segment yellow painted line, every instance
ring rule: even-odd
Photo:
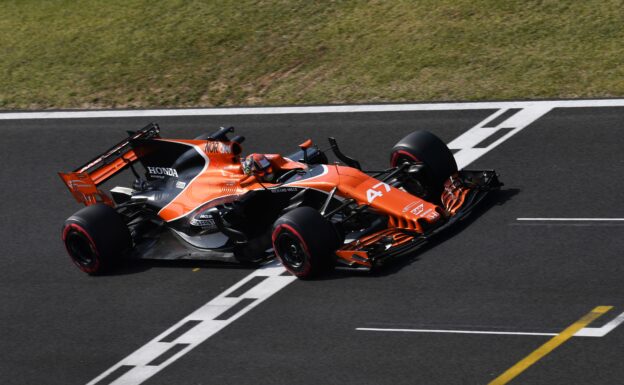
[[[200,268],[196,268],[192,269],[192,272],[196,272],[200,270]]]
[[[558,334],[520,361],[506,371],[487,385],[502,385],[506,384],[536,362],[545,356],[572,337],[577,332],[611,309],[613,306],[598,306],[590,312]]]

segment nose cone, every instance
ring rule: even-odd
[[[358,203],[368,205],[388,215],[390,226],[423,232],[422,224],[434,224],[441,218],[441,210],[438,206],[378,180],[356,169],[345,167],[339,167],[340,182],[337,189],[343,196],[355,199]]]

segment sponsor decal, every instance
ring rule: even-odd
[[[409,211],[411,213],[415,215],[419,215],[423,212],[424,208],[424,203],[421,201],[414,201],[403,208],[402,212],[405,213]]]
[[[186,186],[186,182],[178,181],[177,180],[175,187],[180,189],[184,189]]]
[[[405,206],[402,210],[403,213],[405,213],[409,211],[416,205],[420,202],[416,201],[414,202],[412,202]],[[404,189],[403,191],[405,191]]]
[[[422,213],[421,217],[424,217],[428,219],[433,220],[439,217],[439,215],[436,211],[432,209],[428,209],[428,210],[423,213]]]
[[[70,180],[69,182],[69,186],[73,189],[75,189],[88,188],[93,186],[93,184],[85,181],[79,180]]]
[[[291,187],[284,187],[282,188],[270,189],[270,191],[274,193],[293,192],[297,192],[298,190],[297,188]]]
[[[173,168],[159,167],[154,167],[148,166],[147,169],[148,173],[152,176],[165,176],[176,177],[177,179],[178,175],[177,170]]]
[[[221,191],[225,193],[235,193],[237,189],[237,184],[234,182],[227,182],[221,185]]]
[[[215,221],[211,213],[204,212],[197,213],[190,221],[190,225],[200,227],[204,230],[213,230],[217,228]]]
[[[411,210],[411,213],[415,215],[419,215],[423,212],[424,208],[424,204],[422,203],[415,208]]]
[[[206,153],[212,153],[231,154],[232,152],[231,146],[225,144],[221,142],[213,141],[211,141],[206,144],[205,149]]]
[[[216,225],[214,220],[210,214],[201,214],[191,219],[190,223],[192,226],[196,226],[201,227],[205,229],[215,229]]]

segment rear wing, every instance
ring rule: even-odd
[[[100,202],[113,206],[113,202],[107,195],[96,187],[101,184],[119,172],[125,169],[138,160],[138,158],[131,146],[131,141],[141,139],[159,138],[160,129],[156,123],[151,123],[139,131],[133,132],[129,132],[129,136],[109,149],[73,171],[68,173],[59,173],[59,175],[77,201],[88,206]]]

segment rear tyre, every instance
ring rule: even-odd
[[[299,207],[281,216],[274,224],[272,238],[274,251],[286,269],[296,276],[303,279],[315,277],[333,267],[335,262],[334,252],[339,247],[341,240],[333,224],[326,219],[315,209],[308,207]]]
[[[130,248],[132,244],[130,232],[119,214],[110,206],[100,203],[83,208],[66,220],[63,229],[62,238],[70,257],[76,266],[85,273],[92,275],[100,275],[110,272],[121,260],[123,253]]]
[[[400,140],[391,150],[391,164],[393,168],[406,162],[411,165],[420,164],[424,165],[423,171],[418,173],[417,181],[411,184],[408,181],[405,185],[406,190],[411,193],[433,201],[438,201],[445,182],[450,176],[457,173],[457,165],[454,156],[443,141],[435,135],[427,131],[419,130],[421,131],[415,131]]]

